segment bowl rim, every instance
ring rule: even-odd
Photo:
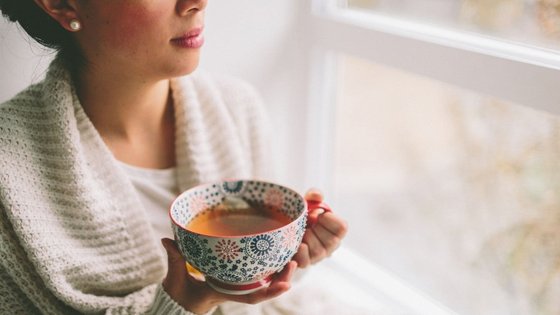
[[[272,233],[286,228],[291,225],[296,224],[301,218],[303,216],[307,217],[308,213],[308,206],[307,202],[303,196],[293,189],[277,183],[269,181],[257,179],[226,179],[203,183],[190,188],[184,191],[175,198],[169,207],[168,214],[174,226],[189,233],[209,238],[224,239],[241,239],[245,237],[254,237],[259,235]],[[290,191],[300,198],[304,207],[301,214],[287,224],[277,228],[256,233],[239,235],[213,235],[202,233],[192,231],[177,223],[172,214],[172,210],[177,202],[187,194],[195,190],[202,189],[208,186],[210,186],[228,181],[257,182],[274,185],[275,186],[281,187]]]

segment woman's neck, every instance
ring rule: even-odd
[[[81,72],[77,80],[77,92],[84,110],[103,139],[117,159],[127,163],[143,167],[162,168],[173,166],[175,162],[174,151],[174,116],[172,99],[169,90],[169,80],[146,80],[140,76],[136,77],[124,74],[111,74],[93,69]]]
[[[77,87],[78,95],[86,113],[100,133],[120,137],[133,137],[139,128],[143,129],[150,128],[159,128],[162,123],[169,106],[169,80],[147,81],[140,77],[133,78],[125,75],[109,75],[95,71],[84,71],[77,79]]]

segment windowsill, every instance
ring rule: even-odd
[[[356,307],[363,309],[369,314],[380,314],[457,315],[457,313],[440,304],[436,301],[416,290],[388,272],[369,262],[349,249],[342,247],[337,250],[330,259],[310,269],[303,281],[305,283],[312,283],[316,286],[331,290],[330,295]]]
[[[344,23],[352,24],[394,35],[461,49],[476,52],[501,58],[515,60],[554,69],[560,69],[560,61],[557,51],[549,48],[532,45],[465,30],[430,24],[370,11],[351,9],[335,9],[330,12],[329,17]]]

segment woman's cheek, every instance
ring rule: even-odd
[[[129,48],[140,49],[155,43],[150,43],[150,36],[149,31],[160,31],[157,33],[164,34],[165,30],[157,25],[162,22],[161,13],[148,11],[135,7],[123,9],[123,14],[119,15],[116,19],[109,22],[112,26],[114,35],[110,41],[114,47],[121,48]]]

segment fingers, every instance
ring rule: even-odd
[[[291,261],[290,261],[276,277],[274,280],[276,282],[287,282],[289,283],[297,267],[297,262]]]
[[[292,261],[287,264],[279,274],[275,275],[271,283],[268,287],[247,295],[241,295],[237,296],[229,295],[228,299],[232,301],[241,302],[239,303],[255,304],[274,298],[284,293],[290,289],[291,285],[290,281],[297,267],[297,263],[294,261]]]
[[[297,268],[297,262],[291,260],[284,268],[275,278],[271,283],[269,287],[265,289],[265,295],[267,299],[275,297],[289,290],[291,286],[291,280],[295,271]]]
[[[176,242],[168,238],[163,238],[161,241],[167,253],[168,261],[168,274],[172,274],[176,276],[183,276],[187,274],[185,262],[177,246]]]
[[[300,268],[305,268],[311,265],[311,261],[309,252],[309,248],[307,244],[306,243],[302,243],[299,248],[297,252],[292,259],[295,261]]]
[[[322,224],[317,224],[313,229],[313,231],[318,240],[324,248],[326,256],[330,256],[340,245],[341,241],[341,238],[334,234],[329,230],[327,230]]]
[[[341,239],[346,235],[348,228],[346,222],[331,212],[325,212],[318,217],[317,221],[317,225],[320,225],[337,237]]]
[[[302,244],[300,246],[297,253],[294,255],[293,260],[297,262],[300,268],[305,268],[321,260],[327,256],[327,252],[323,245],[315,234],[313,230],[309,228],[304,235]]]
[[[254,304],[276,297],[288,291],[291,286],[290,282],[297,265],[295,261],[289,262],[280,273],[274,275],[273,279],[269,286],[251,294],[237,296],[220,293],[212,289],[206,282],[197,280],[188,273],[183,259],[175,242],[167,238],[163,238],[162,244],[166,250],[168,258],[168,273],[162,285],[171,298],[184,307],[189,310],[200,313],[204,313],[212,307],[224,301],[230,300],[243,303]]]
[[[160,241],[166,250],[168,258],[168,274],[167,278],[178,279],[185,279],[184,283],[188,282],[193,283],[197,285],[204,282],[204,280],[196,277],[189,272],[189,268],[193,268],[191,265],[187,266],[186,262],[180,252],[176,242],[168,238],[164,238]]]
[[[182,258],[179,250],[175,241],[171,239],[167,238],[163,238],[162,237],[161,242],[166,251],[168,255],[168,260],[171,261],[175,262],[180,259],[182,260]]]
[[[319,189],[315,188],[311,188],[306,192],[305,197],[306,200],[321,202],[324,199],[323,194]]]
[[[185,261],[179,251],[176,242],[167,238],[161,240],[162,244],[166,250],[168,258],[168,272],[162,284],[163,288],[172,299],[187,310],[196,313],[205,313],[214,306],[225,300],[216,297],[215,291],[208,286],[206,282],[197,280],[188,273]]]
[[[269,299],[277,296],[289,290],[291,286],[291,279],[294,273],[297,268],[297,263],[294,261],[290,261],[283,269],[280,273],[276,275],[270,285],[262,290],[256,295],[265,299]]]
[[[293,260],[297,261],[300,268],[305,268],[329,256],[340,246],[342,238],[347,234],[347,223],[329,211],[318,215],[317,223],[310,228],[308,228],[304,235],[302,244],[293,258]]]
[[[180,301],[182,288],[186,283],[186,279],[187,271],[186,273],[185,263],[177,247],[176,243],[172,240],[168,238],[163,238],[161,242],[167,253],[168,261],[168,271],[166,276],[162,284],[165,291],[176,301]]]
[[[307,226],[310,227],[314,226],[317,222],[319,217],[324,211],[323,209],[319,208],[318,209],[308,212],[307,222],[308,220]]]
[[[322,202],[324,198],[323,193],[319,189],[315,188],[310,188],[306,193],[304,197],[307,202],[309,210],[307,221],[307,226],[309,227],[314,226],[316,222],[319,215],[327,210],[330,211],[330,207]]]
[[[311,264],[313,264],[327,257],[327,251],[325,247],[316,233],[316,229],[312,228],[307,231],[304,235],[303,241],[308,245]]]

